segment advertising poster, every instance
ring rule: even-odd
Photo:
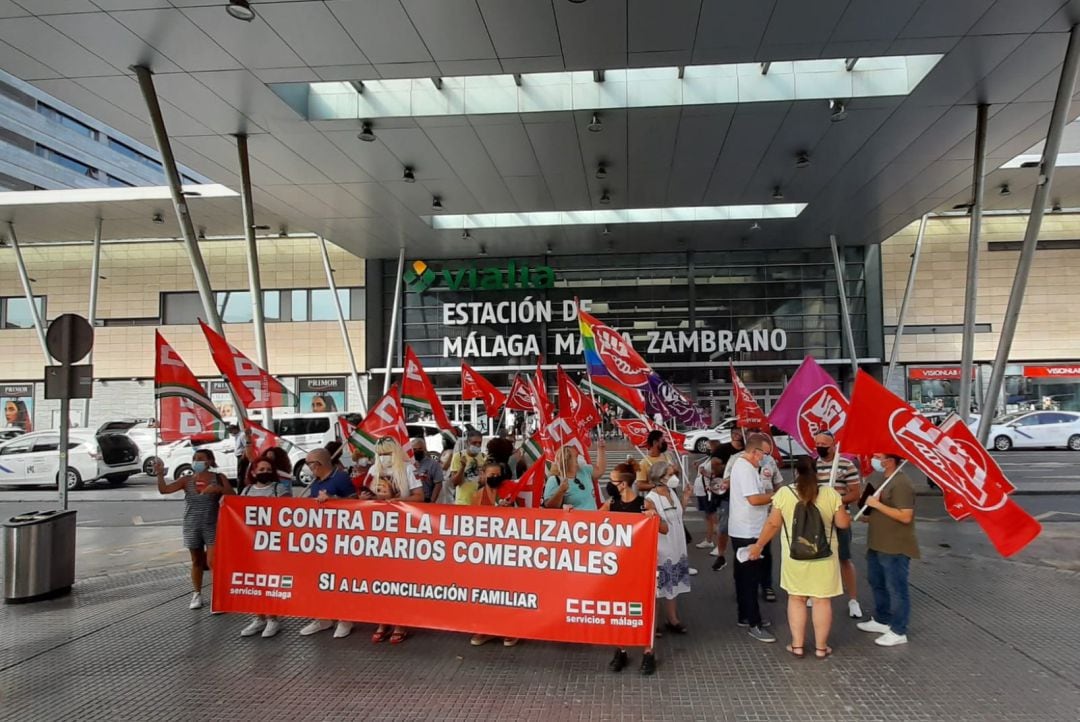
[[[303,377],[298,379],[298,393],[299,402],[298,412],[305,413],[342,412],[346,411],[346,377]]]
[[[2,425],[5,428],[19,428],[26,432],[34,431],[33,417],[34,405],[34,384],[30,383],[23,384],[0,384],[0,400],[4,413]]]
[[[640,514],[579,512],[525,508],[504,508],[339,500],[281,499],[226,496],[219,514],[213,611],[350,620],[511,637],[604,645],[643,646],[651,643],[656,589],[658,520]]]
[[[234,406],[234,402],[229,390],[226,381],[219,379],[209,380],[203,382],[207,395],[216,408],[224,420],[235,420],[237,416]]]

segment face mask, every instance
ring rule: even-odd
[[[671,489],[676,489],[679,485],[679,477],[674,475],[668,477],[666,481],[666,485]]]
[[[831,451],[831,447],[816,446],[816,450],[819,457],[824,459],[824,458],[828,457]]]
[[[667,442],[662,442],[660,445],[659,450],[661,454],[666,453],[668,449],[668,445]]]
[[[201,473],[206,471],[208,467],[208,463],[204,461],[193,461],[191,465],[194,472],[197,473]]]
[[[481,454],[481,447],[479,446],[470,445],[468,448],[468,454],[475,456]]]
[[[872,458],[871,461],[871,465],[874,470],[880,473],[885,473],[885,468],[883,463],[880,459]]]
[[[414,449],[414,456],[417,461],[420,461],[424,459],[426,455],[426,452],[422,450],[418,450]]]
[[[254,479],[257,483],[264,484],[269,484],[276,481],[276,472],[259,472],[254,475]]]
[[[494,476],[486,479],[486,485],[491,488],[494,489],[498,488],[503,482],[505,480],[500,476]]]
[[[393,465],[393,455],[387,454],[379,454],[379,461],[381,466],[385,468]]]

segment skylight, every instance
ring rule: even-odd
[[[354,119],[539,112],[717,104],[908,95],[943,58],[938,54],[902,56],[862,57],[850,71],[845,58],[714,65],[698,65],[604,70],[601,82],[592,71],[383,79],[346,82],[280,83],[269,86],[301,115],[309,120]]]
[[[661,223],[774,219],[788,219],[797,217],[807,205],[806,203],[773,203],[775,204],[653,208],[638,208],[568,211],[466,214],[444,214],[424,217],[433,229],[466,229],[619,224],[642,223]]]

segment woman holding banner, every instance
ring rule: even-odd
[[[663,606],[666,618],[665,629],[671,633],[686,634],[687,628],[679,621],[676,602],[677,596],[690,591],[690,576],[683,517],[683,507],[677,495],[673,490],[679,488],[680,480],[674,464],[666,461],[655,461],[648,471],[647,482],[652,487],[645,497],[645,509],[655,511],[668,531],[661,532],[658,543],[657,563],[658,567],[657,586],[657,597],[663,599]]]
[[[480,489],[474,497],[473,504],[480,506],[489,506],[510,507],[516,505],[517,486],[512,480],[509,468],[505,463],[489,460],[481,470]],[[471,646],[482,646],[496,637],[491,635],[476,634],[470,640]],[[504,647],[512,647],[518,644],[519,638],[506,637],[502,640]]]
[[[265,455],[252,465],[250,475],[251,483],[245,486],[241,492],[241,496],[258,497],[291,497],[291,490],[289,486],[281,481],[273,464]],[[276,635],[280,629],[280,622],[277,616],[258,615],[239,632],[242,637],[249,637],[261,633],[262,638],[270,638]]]

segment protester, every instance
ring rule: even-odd
[[[344,462],[342,453],[343,445],[341,441],[335,439],[328,442],[323,447],[330,455],[331,461],[335,470],[348,471]]]
[[[516,505],[516,486],[512,480],[509,467],[503,462],[489,460],[484,466],[481,472],[482,486],[474,498],[474,505],[485,506],[512,507]],[[470,642],[471,646],[482,646],[496,637],[492,635],[476,634],[471,637]],[[506,637],[502,640],[504,647],[513,647],[519,643],[519,638]]]
[[[421,482],[423,489],[423,501],[428,502],[438,502],[441,494],[444,480],[443,470],[439,461],[428,453],[425,439],[421,437],[413,437],[411,441],[415,463],[415,476]]]
[[[647,493],[651,488],[648,478],[649,471],[652,465],[660,461],[671,463],[673,459],[668,455],[668,443],[664,431],[655,428],[647,434],[646,443],[647,451],[639,466],[637,481],[637,487],[640,493]],[[674,474],[679,475],[678,465],[676,464]]]
[[[763,548],[781,528],[781,587],[789,593],[787,613],[792,639],[786,650],[799,659],[805,656],[807,601],[811,601],[816,655],[821,660],[832,654],[828,639],[832,623],[831,597],[843,595],[835,531],[850,527],[851,520],[837,492],[829,487],[819,488],[815,462],[804,455],[796,461],[796,477],[794,485],[782,488],[773,496],[771,513],[757,541],[750,546],[749,557],[753,560],[760,559]],[[793,558],[791,538],[829,545],[829,555],[814,559]],[[815,511],[821,524],[816,537],[810,534],[812,523],[806,524],[806,531],[799,524],[805,519],[813,520]]]
[[[868,521],[867,574],[874,598],[874,614],[870,620],[856,625],[863,631],[881,634],[874,642],[885,647],[906,644],[910,615],[909,576],[910,560],[920,558],[915,528],[914,506],[915,500],[914,488],[909,477],[897,469],[904,459],[892,454],[875,454],[871,462],[875,470],[891,480],[882,487],[879,494],[869,496],[865,504],[870,508],[863,519]]]
[[[679,478],[675,473],[676,465],[662,461],[653,463],[649,470],[648,482],[651,488],[645,497],[645,508],[655,511],[664,523],[666,530],[659,535],[657,557],[657,597],[662,599],[663,610],[666,618],[665,630],[684,635],[688,629],[679,621],[676,600],[679,595],[690,591],[690,571],[683,520],[683,507],[674,491],[679,486]]]
[[[247,438],[241,427],[235,424],[230,424],[227,431],[232,435],[233,443],[233,452],[236,459],[236,476],[238,487],[241,488],[248,482],[247,477],[247,473],[250,463]]]
[[[555,454],[555,459],[550,468],[543,495],[543,505],[547,508],[559,508],[597,511],[597,504],[595,488],[596,468],[601,477],[606,469],[606,442],[602,439],[597,441],[597,467],[591,466],[586,458],[579,456],[577,447],[570,445],[561,447]]]
[[[608,489],[610,498],[602,506],[601,511],[608,512],[642,513],[648,516],[659,516],[655,508],[646,508],[646,499],[637,493],[635,486],[637,474],[637,465],[630,460],[615,466],[611,474],[611,482]],[[640,671],[644,675],[653,675],[656,670],[656,661],[652,644],[644,648]],[[619,672],[629,664],[629,656],[626,648],[617,648],[613,658],[609,663],[609,668],[614,672]],[[659,534],[664,536],[669,530],[666,522],[661,516],[659,526]]]
[[[709,454],[698,466],[698,472],[695,477],[693,490],[698,510],[705,515],[706,531],[704,539],[695,545],[698,549],[708,549],[717,547],[717,511],[713,503],[712,495],[709,488],[714,478],[718,474],[722,476],[723,466]],[[714,449],[719,444],[715,440],[710,442],[710,446]],[[719,467],[718,471],[715,467]]]
[[[835,439],[830,432],[816,434],[814,440],[818,456],[817,471],[819,485],[831,485],[841,496],[846,509],[850,511],[849,505],[859,501],[861,494],[861,481],[858,468],[853,462],[842,457],[837,459],[835,452]],[[848,616],[857,620],[864,615],[857,598],[857,584],[856,571],[851,552],[852,534],[851,529],[838,529],[837,534],[840,565],[844,587],[849,597],[848,606]],[[834,481],[832,475],[833,462],[836,461],[837,471]]]
[[[182,525],[183,544],[189,551],[192,564],[191,575],[193,590],[188,609],[198,609],[203,606],[202,591],[203,573],[212,567],[218,514],[221,496],[235,493],[226,476],[216,471],[216,464],[213,452],[208,449],[199,449],[194,453],[191,465],[192,473],[166,484],[164,477],[164,463],[159,459],[155,461],[154,466],[159,494],[170,494],[184,490],[185,507]]]
[[[775,602],[777,598],[773,585],[773,568],[771,546],[765,550],[759,572],[759,586],[761,590],[763,600],[767,602]],[[765,490],[776,491],[782,486],[783,479],[776,461],[771,454],[763,458],[758,468],[758,473],[761,478],[762,486]],[[730,487],[730,478],[735,461],[745,453],[742,449],[745,445],[746,433],[742,430],[736,436],[733,430],[731,454],[726,464],[724,474],[726,482]],[[771,449],[772,440],[767,435],[759,434],[769,441]],[[723,568],[724,564],[719,562],[719,568]],[[713,570],[717,569],[716,563]],[[725,453],[730,450],[724,449]]]
[[[255,462],[252,466],[251,483],[242,490],[241,495],[249,497],[286,497],[291,496],[291,489],[280,480],[272,462],[264,457]],[[242,637],[253,636],[261,632],[262,638],[269,638],[275,636],[280,629],[280,621],[276,616],[258,615],[240,631]]]
[[[464,450],[455,453],[450,465],[450,479],[451,485],[454,490],[454,503],[458,505],[470,505],[478,487],[480,471],[486,461],[486,457],[482,450],[483,435],[477,431],[471,429],[466,438],[466,446]]]
[[[390,484],[391,499],[412,502],[420,502],[424,500],[424,485],[417,477],[413,465],[407,463],[405,452],[399,443],[391,437],[384,437],[378,441],[375,448],[376,456],[370,472],[373,481],[381,480]]]
[[[307,490],[306,495],[320,502],[336,499],[352,498],[356,495],[351,479],[345,471],[334,468],[329,452],[324,449],[315,449],[307,454],[306,463],[314,478]],[[352,632],[353,623],[349,621],[337,621],[336,628],[334,620],[326,619],[315,619],[306,624],[300,631],[301,636],[308,636],[335,627],[334,638],[345,638]]]
[[[281,447],[273,446],[265,450],[259,458],[269,460],[274,468],[279,480],[291,489],[294,478],[292,464],[291,460],[287,452]],[[246,483],[252,483],[250,469],[246,479]]]
[[[730,477],[730,503],[729,534],[736,560],[734,564],[734,579],[736,588],[739,626],[747,627],[751,637],[762,642],[775,642],[775,637],[765,628],[771,625],[761,617],[757,595],[769,554],[768,545],[764,549],[761,558],[742,562],[737,559],[739,550],[752,544],[757,540],[768,516],[768,507],[773,495],[773,490],[765,485],[759,473],[761,461],[771,453],[771,443],[766,435],[754,433],[747,440],[745,452],[733,459]]]

